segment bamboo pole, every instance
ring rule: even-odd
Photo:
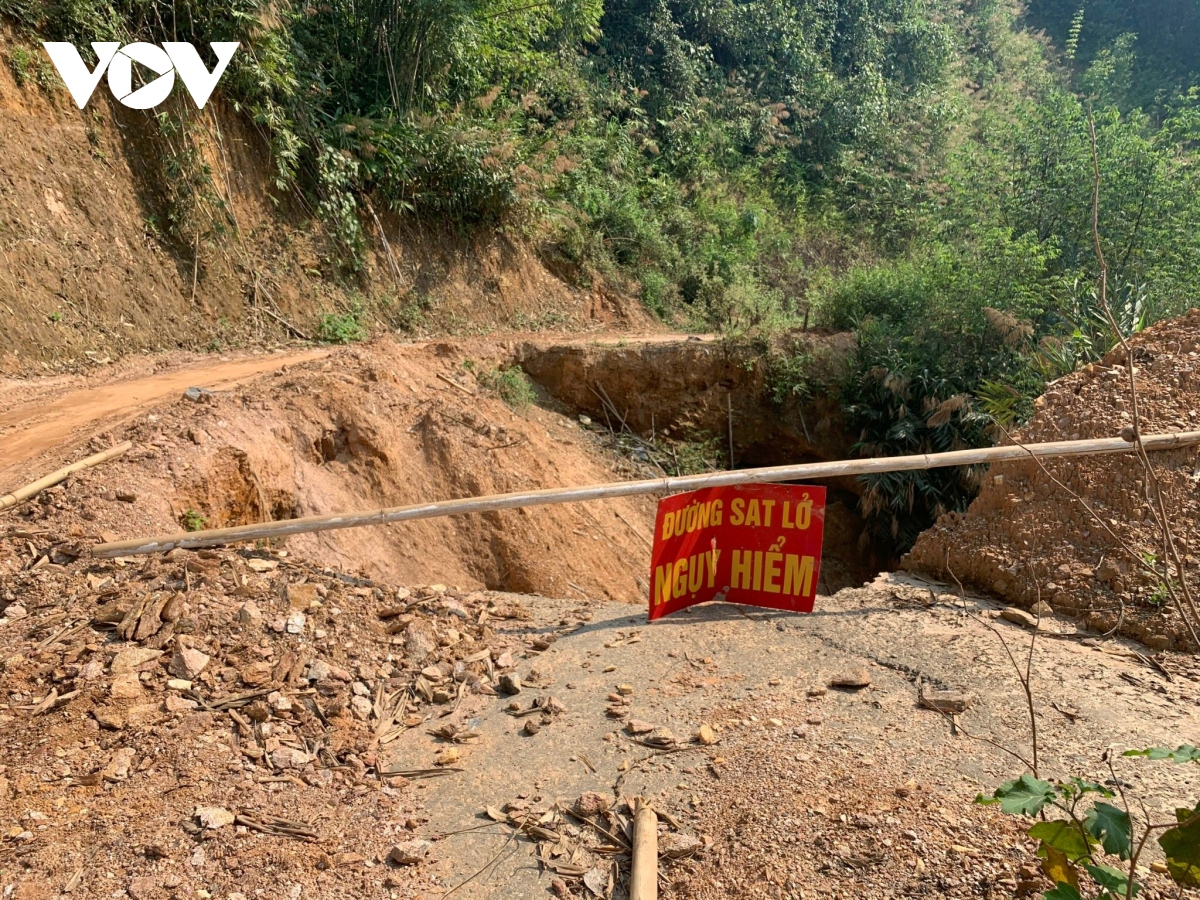
[[[634,818],[631,874],[629,889],[629,900],[658,900],[658,860],[657,815],[646,799],[642,798],[636,801],[637,807]]]
[[[454,515],[654,494],[665,494],[712,487],[758,483],[809,480],[991,463],[1025,458],[1067,457],[1135,452],[1135,445],[1120,438],[1111,438],[963,450],[936,454],[799,464],[697,475],[592,485],[578,488],[558,488],[452,500],[362,512],[349,512],[100,544],[93,547],[93,555],[106,558],[160,552],[177,548],[194,549],[236,542],[280,538],[293,535]],[[1158,451],[1200,444],[1200,431],[1146,436],[1142,442],[1148,451]]]
[[[133,447],[131,442],[127,441],[60,469],[17,490],[0,498],[0,510],[11,507],[64,480],[72,474],[85,469],[93,467],[120,456]]]

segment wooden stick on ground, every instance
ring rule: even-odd
[[[923,455],[812,463],[556,489],[550,489],[453,500],[366,511],[317,516],[108,543],[96,545],[91,552],[97,557],[107,558],[168,551],[175,548],[194,549],[244,541],[277,539],[292,535],[454,515],[656,494],[667,494],[710,487],[803,480],[992,463],[1005,460],[1132,453],[1137,447],[1121,438],[1113,438],[985,448]],[[1151,451],[1174,449],[1200,444],[1200,431],[1146,436],[1142,446]]]
[[[469,396],[475,396],[474,392],[440,372],[436,373],[436,377]]]
[[[629,895],[629,900],[658,900],[658,863],[657,816],[654,810],[644,798],[639,798],[636,802],[633,832],[632,862]]]
[[[85,469],[93,467],[120,456],[133,447],[131,442],[127,441],[109,449],[93,455],[56,471],[9,494],[0,497],[0,509],[9,508],[64,480],[72,474]]]

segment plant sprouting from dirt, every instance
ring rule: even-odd
[[[326,313],[320,317],[317,333],[318,339],[324,342],[338,344],[345,344],[364,340],[368,335],[368,330],[363,321],[364,313],[361,304],[353,302],[348,310],[342,313]]]
[[[43,90],[50,91],[61,84],[51,63],[43,56],[34,50],[24,47],[16,47],[8,53],[9,67],[19,88],[34,83]]]
[[[1004,813],[1041,819],[1029,828],[1028,835],[1037,840],[1041,871],[1056,885],[1041,896],[1047,900],[1132,900],[1143,888],[1136,878],[1139,862],[1151,837],[1155,836],[1166,858],[1167,873],[1180,888],[1200,887],[1200,803],[1176,809],[1174,821],[1156,821],[1139,800],[1140,818],[1132,811],[1133,803],[1107,752],[1102,757],[1117,791],[1097,782],[1075,776],[1055,784],[1027,773],[1000,786],[991,797],[977,796],[976,803],[999,806]],[[1173,750],[1158,747],[1127,751],[1123,756],[1167,760],[1178,764],[1200,762],[1200,750],[1189,744]],[[1057,810],[1063,817],[1047,817],[1047,811]]]
[[[532,382],[517,365],[504,368],[492,369],[485,372],[479,377],[482,383],[497,394],[504,402],[515,410],[522,411],[535,402],[537,398]]]
[[[207,525],[207,518],[198,511],[193,508],[189,508],[183,515],[181,521],[186,531],[191,532],[195,532],[203,530]]]
[[[1027,756],[988,737],[961,730],[967,737],[988,743],[1024,764],[1026,773],[999,786],[990,797],[980,794],[975,802],[985,805],[999,805],[1003,813],[1039,819],[1026,832],[1038,842],[1037,855],[1041,872],[1055,885],[1042,895],[1043,900],[1133,900],[1144,887],[1135,879],[1149,837],[1156,836],[1167,859],[1167,871],[1179,887],[1200,887],[1200,801],[1175,810],[1175,821],[1155,821],[1140,798],[1131,796],[1128,782],[1118,777],[1110,750],[1100,757],[1110,776],[1104,784],[1076,775],[1054,782],[1040,778],[1038,718],[1032,678],[1034,655],[1042,617],[1035,621],[1024,666],[994,623],[964,608],[964,613],[991,631],[999,640],[1023,688],[1030,726],[1030,751]],[[1174,750],[1159,747],[1125,751],[1124,756],[1200,764],[1200,749],[1186,743]],[[1066,818],[1050,818],[1048,812],[1057,809]],[[951,571],[965,605],[961,581]],[[1031,571],[1035,585],[1039,583],[1036,572]]]
[[[811,399],[816,391],[812,376],[812,357],[804,352],[789,355],[769,357],[766,381],[772,402],[777,406],[783,407],[790,399],[803,403]]]

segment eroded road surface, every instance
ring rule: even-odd
[[[41,382],[11,382],[6,386],[15,393],[16,404],[0,413],[0,475],[10,472],[22,464],[44,454],[78,445],[96,433],[118,425],[164,401],[176,397],[193,385],[213,390],[225,390],[286,366],[317,360],[329,355],[326,349],[314,349],[234,358],[200,358],[196,363],[90,385],[79,385],[82,380],[57,378]]]
[[[612,799],[645,795],[707,847],[698,857],[664,866],[667,897],[773,897],[1010,896],[1028,843],[1015,820],[972,802],[1026,768],[983,738],[1030,757],[1026,701],[999,637],[1024,655],[1032,633],[997,617],[999,608],[985,600],[959,597],[948,587],[897,573],[818,601],[817,612],[808,616],[709,603],[648,625],[644,610],[609,603],[584,613],[578,601],[527,601],[532,620],[496,626],[530,636],[560,635],[543,653],[531,653],[520,669],[527,685],[517,697],[472,698],[446,719],[481,735],[462,749],[459,774],[418,784],[429,820],[420,831],[436,840],[437,871],[456,897],[544,898],[552,895],[553,864],[566,864],[579,842],[560,823],[561,845],[513,838],[512,829],[489,821],[485,807],[569,808],[588,791]],[[1189,657],[1171,658],[1171,681],[1118,640],[1094,645],[1064,621],[1055,621],[1058,636],[1040,635],[1033,655],[1041,775],[1055,779],[1077,774],[1103,779],[1103,750],[1179,743],[1200,731],[1200,671]],[[1200,772],[1190,767],[1120,760],[1119,774],[1156,815],[1172,816],[1175,801],[1200,791]],[[388,764],[402,770],[426,767],[440,746],[427,733],[414,729],[385,751]],[[566,708],[532,736],[505,707],[515,701],[523,709],[552,695]],[[962,691],[971,703],[956,721],[919,705],[919,692],[939,689]],[[865,672],[870,684],[860,689],[833,689],[831,680]],[[693,740],[702,725],[717,729],[713,746]],[[677,743],[656,749],[648,738],[666,731]],[[609,711],[623,693],[624,715],[614,720]],[[567,627],[582,613],[589,622]]]
[[[265,353],[241,353],[210,357],[194,354],[174,354],[124,360],[116,366],[88,376],[55,376],[42,379],[0,379],[0,477],[12,476],[18,468],[42,455],[76,447],[98,433],[121,424],[194,386],[216,391],[227,390],[288,366],[316,361],[346,351],[335,348],[316,348]],[[601,334],[533,335],[537,343],[570,346],[599,345],[632,346],[689,341],[710,343],[714,336],[664,333],[620,335]],[[473,345],[505,345],[522,339],[518,334],[468,341]],[[401,353],[406,347],[421,348],[435,341],[396,345]]]

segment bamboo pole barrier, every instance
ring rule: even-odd
[[[127,441],[60,469],[13,492],[0,497],[0,510],[11,507],[64,480],[72,474],[98,465],[120,456],[133,447],[131,442]]]
[[[807,480],[983,464],[1034,457],[1038,458],[1131,453],[1137,446],[1120,437],[974,449],[935,454],[811,463],[568,488],[558,488],[452,500],[369,511],[325,515],[99,544],[92,549],[93,556],[106,558],[160,552],[177,548],[194,549],[236,542],[280,538],[293,535],[454,515],[654,494],[665,494],[711,487],[770,482]],[[1200,431],[1146,436],[1142,441],[1147,451],[1158,451],[1200,444]]]
[[[657,815],[646,799],[642,798],[636,801],[637,807],[634,818],[631,874],[629,889],[629,900],[658,900],[658,860]]]

